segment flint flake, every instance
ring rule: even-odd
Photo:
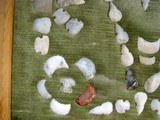
[[[52,0],[34,0],[34,8],[36,12],[51,12],[52,10]]]

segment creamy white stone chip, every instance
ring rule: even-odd
[[[71,5],[80,5],[85,3],[85,0],[57,0],[57,4],[58,3],[60,7],[65,7]]]
[[[122,45],[121,56],[121,61],[123,66],[127,67],[131,66],[134,62],[134,58],[131,52],[129,52],[129,49],[125,46],[127,45]]]
[[[150,0],[141,0],[144,11],[146,11],[149,5]]]
[[[45,84],[46,80],[44,79],[42,80],[40,80],[37,85],[37,90],[40,95],[45,99],[48,99],[52,97],[52,95],[48,93],[47,88],[46,90]]]
[[[81,58],[80,60],[75,63],[75,64],[80,70],[83,74],[87,80],[91,79],[95,76],[96,72],[96,69],[94,64],[90,59],[86,58]]]
[[[62,8],[60,8],[54,12],[53,15],[55,18],[54,20],[56,24],[61,25],[65,24],[68,20],[69,20],[70,16],[67,11],[66,11]]]
[[[160,48],[160,39],[154,42],[149,42],[145,40],[141,37],[138,37],[138,50],[142,52],[143,53],[150,54],[154,54],[158,52]]]
[[[145,57],[141,55],[139,55],[139,60],[141,64],[146,65],[153,65],[155,63],[156,59],[156,57]]]
[[[153,99],[151,103],[151,108],[153,111],[157,111],[157,114],[160,115],[160,100],[158,99]]]
[[[102,115],[107,115],[111,114],[113,110],[113,106],[111,102],[106,102],[101,105],[94,108],[89,111],[89,114]]]
[[[35,39],[34,48],[36,52],[37,53],[41,53],[39,54],[46,55],[48,53],[49,47],[49,37],[44,35],[42,38],[38,37]]]
[[[109,17],[112,22],[117,22],[121,20],[122,18],[122,14],[120,10],[118,10],[116,6],[111,2],[110,3],[110,8],[109,13]]]
[[[69,114],[69,113],[71,109],[71,104],[63,104],[54,99],[53,98],[50,104],[50,107],[52,111],[58,115],[65,115]]]
[[[46,61],[44,65],[44,69],[46,73],[49,77],[53,77],[52,76],[55,71],[55,70],[59,69],[64,68],[68,69],[69,67],[65,60],[62,56],[56,55],[58,56],[54,56],[50,58]]]
[[[115,25],[116,39],[117,43],[120,44],[124,44],[128,42],[129,41],[129,37],[127,32],[123,30],[123,28],[119,25],[116,23]]]
[[[73,91],[72,86],[75,86],[76,84],[75,80],[71,78],[62,78],[61,80],[60,78],[60,83],[61,83],[64,85],[60,87],[60,90],[65,93],[72,93]]]
[[[44,34],[48,34],[50,31],[51,26],[51,22],[50,18],[46,17],[42,17],[44,18],[37,18],[34,22],[33,28],[34,30]]]
[[[77,35],[81,30],[83,28],[84,24],[82,21],[78,21],[77,18],[73,18],[69,20],[66,25],[66,29],[67,29],[69,34],[73,35]]]
[[[130,108],[130,102],[128,100],[124,101],[121,99],[120,99],[116,101],[115,106],[117,112],[120,113],[125,113],[126,111],[127,109],[127,112]]]
[[[148,78],[146,82],[145,83],[144,87],[146,91],[146,92],[151,93],[152,93],[158,89],[160,84],[160,72],[157,73]]]
[[[147,94],[143,92],[139,92],[135,94],[134,98],[136,105],[136,110],[138,115],[139,115],[143,112],[145,104],[147,100]]]

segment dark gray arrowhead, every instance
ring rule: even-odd
[[[132,90],[136,88],[137,86],[138,88],[138,83],[135,78],[132,71],[128,68],[127,68],[125,80],[127,90]]]

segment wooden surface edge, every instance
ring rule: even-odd
[[[0,120],[11,120],[11,67],[12,49],[12,43],[13,25],[13,18],[14,4],[14,0],[0,0],[0,36],[0,56]]]

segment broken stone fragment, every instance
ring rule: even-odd
[[[146,11],[149,5],[150,1],[151,0],[141,0],[143,9],[145,10],[143,11]]]
[[[148,98],[146,93],[142,92],[137,92],[134,97],[136,105],[136,110],[138,115],[139,115],[143,112],[145,104],[146,104]]]
[[[55,55],[57,56],[53,56],[48,59],[44,64],[44,70],[49,77],[52,77],[53,73],[58,69],[63,69],[61,68],[69,69],[69,67],[67,63],[63,57],[59,55]]]
[[[132,54],[129,50],[126,45],[122,45],[121,56],[121,60],[122,64],[124,67],[128,67],[132,65],[134,62],[134,58]]]
[[[110,102],[106,102],[104,103],[99,106],[94,107],[94,108],[89,111],[89,114],[100,115],[108,115],[112,113],[113,111],[113,104]]]
[[[53,15],[55,19],[54,20],[56,24],[61,25],[65,24],[68,20],[69,20],[70,16],[67,11],[66,11],[62,8],[60,8],[54,12]]]
[[[129,41],[129,37],[127,32],[123,30],[123,29],[117,22],[115,25],[116,39],[117,43],[120,44],[124,44],[128,42]]]
[[[111,2],[110,3],[110,8],[109,13],[109,17],[112,22],[117,22],[121,20],[122,18],[122,14],[120,10]]]
[[[158,99],[153,99],[151,103],[151,108],[153,111],[157,111],[157,114],[160,115],[160,100]]]
[[[89,59],[84,57],[82,58],[75,63],[75,64],[83,74],[87,80],[91,79],[95,76],[96,72],[96,69],[94,63]]]
[[[34,0],[34,8],[36,12],[51,12],[52,10],[52,0]]]
[[[128,68],[127,69],[125,79],[126,86],[127,90],[132,90],[136,88],[137,86],[138,88],[138,83],[135,78],[132,71]]]
[[[115,104],[116,111],[119,113],[124,113],[130,109],[130,102],[128,100],[124,101],[122,99],[118,99]]]
[[[84,25],[85,24],[81,21],[77,21],[79,20],[77,18],[73,18],[69,20],[67,24],[66,22],[66,29],[67,29],[69,34],[72,35],[76,35],[80,32]]]
[[[71,5],[78,5],[86,3],[85,2],[85,0],[57,0],[57,4],[58,3],[60,7],[63,7]]]
[[[50,31],[51,26],[51,22],[50,18],[46,17],[42,17],[44,18],[38,18],[34,21],[33,30],[37,31],[43,34],[48,34]]]
[[[146,65],[153,65],[155,63],[156,59],[156,57],[155,56],[151,57],[145,57],[141,55],[139,55],[139,60],[141,64]]]
[[[35,40],[34,46],[36,53],[40,53],[42,55],[46,55],[48,53],[49,45],[49,37],[44,35],[42,38],[39,37],[38,36]]]
[[[145,83],[144,87],[146,91],[146,92],[151,93],[152,93],[158,89],[160,85],[160,72],[159,72],[157,73],[156,73],[150,77],[149,77]]]

